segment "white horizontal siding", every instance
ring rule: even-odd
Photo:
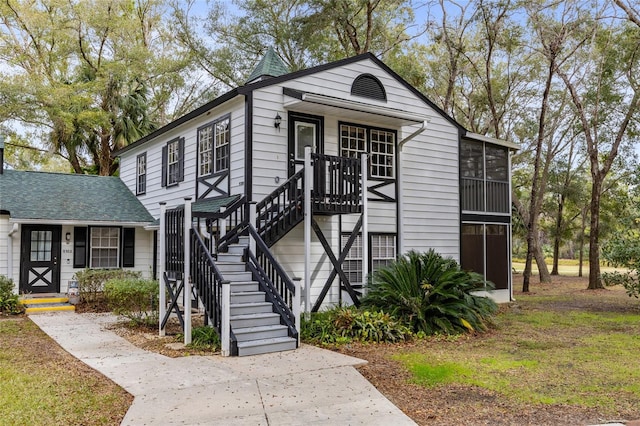
[[[159,202],[166,202],[168,208],[183,204],[185,196],[195,198],[195,194],[197,170],[197,128],[228,114],[231,118],[230,128],[231,132],[230,161],[231,187],[231,193],[241,193],[245,190],[243,186],[244,162],[244,105],[243,98],[237,98],[208,112],[161,135],[155,139],[147,142],[122,154],[120,161],[120,177],[130,190],[135,194],[136,182],[136,161],[137,155],[146,152],[147,156],[147,184],[146,193],[137,197],[156,219],[159,215]],[[162,148],[170,141],[179,137],[185,138],[184,181],[169,187],[161,187],[162,159]]]

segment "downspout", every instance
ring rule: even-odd
[[[8,233],[7,238],[7,247],[8,251],[7,262],[7,276],[9,279],[13,279],[13,236],[19,229],[18,223],[14,223],[12,228],[10,232]]]
[[[398,160],[398,194],[397,198],[398,208],[398,218],[397,216],[399,234],[398,237],[398,253],[403,255],[404,249],[404,233],[405,235],[403,216],[403,210],[404,200],[402,170],[403,172],[402,161],[402,151],[405,144],[426,130],[431,119],[429,118],[422,122],[422,126],[418,129],[400,141],[398,143],[398,153],[399,151]]]

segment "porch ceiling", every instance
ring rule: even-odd
[[[370,122],[375,121],[378,125],[397,127],[412,125],[429,121],[430,117],[426,114],[417,114],[386,106],[333,97],[315,93],[301,91],[289,88],[284,88],[284,108],[294,108],[298,111],[319,115],[332,115],[340,117],[346,121],[361,121]]]

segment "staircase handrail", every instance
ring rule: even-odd
[[[191,257],[192,266],[191,271],[193,285],[196,293],[204,305],[206,315],[210,318],[219,334],[222,335],[222,326],[230,327],[231,326],[222,324],[222,285],[229,282],[224,278],[208,248],[198,231],[196,226],[192,226],[191,233],[191,242],[192,246]],[[230,331],[231,349],[232,353],[237,353],[237,340],[231,329]],[[213,277],[213,282],[209,279]]]
[[[225,231],[224,235],[217,239],[216,244],[216,251],[218,252],[223,251],[228,245],[236,240],[242,233],[249,221],[247,209],[248,205],[244,195],[230,205],[214,219],[217,223],[218,230],[220,230],[220,221],[224,219],[231,220],[235,219],[235,223],[231,223],[231,229]]]
[[[295,317],[290,304],[293,302],[295,293],[295,286],[292,281],[279,263],[272,255],[267,245],[261,237],[253,225],[249,223],[248,230],[250,235],[254,240],[256,244],[256,250],[259,254],[252,253],[251,250],[247,249],[248,265],[258,280],[261,286],[286,325],[289,329],[290,337],[298,338],[298,331],[295,325]],[[267,272],[258,258],[262,258],[269,267],[276,274],[272,276]]]

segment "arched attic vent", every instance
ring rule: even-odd
[[[374,76],[370,74],[360,74],[354,81],[351,88],[351,94],[354,95],[360,96],[382,101],[387,101],[386,92],[381,82]]]

